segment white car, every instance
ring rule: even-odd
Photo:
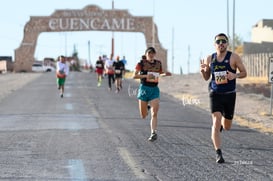
[[[32,66],[32,71],[37,72],[44,72],[44,68],[42,64],[34,63]]]
[[[55,68],[50,66],[45,66],[41,64],[37,63],[34,63],[32,66],[32,71],[35,72],[50,72],[55,70]]]
[[[51,66],[44,66],[44,71],[46,72],[50,72],[55,71],[55,68]]]

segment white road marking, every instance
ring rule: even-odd
[[[145,176],[145,175],[141,170],[135,161],[126,148],[122,147],[119,147],[118,150],[121,157],[125,162],[131,169],[136,177],[140,179],[148,179]]]

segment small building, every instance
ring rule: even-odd
[[[9,71],[13,71],[13,64],[12,57],[10,56],[0,56],[0,73],[5,73]]]
[[[263,19],[259,21],[252,27],[251,36],[251,42],[244,42],[244,46],[243,44],[244,50],[244,54],[248,54],[265,53],[269,53],[273,52],[273,20],[269,19]]]

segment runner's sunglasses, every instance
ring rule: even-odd
[[[223,39],[219,39],[214,42],[219,45],[219,44],[223,43],[223,44],[227,43],[227,40]]]

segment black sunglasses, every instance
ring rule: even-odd
[[[214,42],[219,45],[220,44],[222,43],[225,44],[227,43],[227,40],[223,39],[219,39]]]

